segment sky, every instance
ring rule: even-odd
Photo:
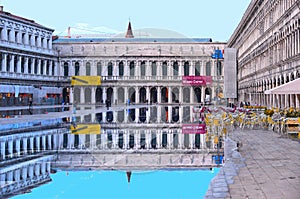
[[[41,0],[1,0],[1,3],[4,7],[4,11],[33,20],[42,25],[51,28],[55,30],[54,35],[60,35],[70,27],[74,27],[93,30],[95,34],[106,32],[112,33],[125,32],[130,18],[133,30],[148,28],[170,30],[185,36],[185,37],[204,38],[210,38],[214,41],[224,42],[228,41],[241,19],[251,0],[177,0],[149,0],[145,1],[139,0],[86,0],[82,1],[76,0],[51,0],[47,1]]]

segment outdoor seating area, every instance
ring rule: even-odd
[[[300,139],[300,109],[291,108],[285,109],[272,108],[270,109],[254,108],[250,109],[246,108],[221,108],[223,107],[212,109],[202,107],[195,113],[199,115],[194,118],[200,118],[198,122],[201,122],[201,117],[205,117],[204,121],[206,125],[206,133],[210,136],[216,137],[217,140],[225,136],[236,128],[245,129],[263,129],[273,131],[277,133],[291,137]]]

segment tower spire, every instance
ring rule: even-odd
[[[134,38],[131,26],[131,23],[129,19],[129,21],[126,36],[125,34],[125,38]]]

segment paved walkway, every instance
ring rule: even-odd
[[[217,177],[213,180],[207,193],[206,198],[233,198],[239,199],[243,198],[256,199],[286,199],[300,198],[300,142],[289,139],[281,135],[271,131],[261,130],[245,130],[237,129],[230,135],[230,139],[226,139],[226,145],[225,153],[227,156],[225,161],[225,165],[221,170]],[[242,146],[237,150],[235,142],[241,142]]]

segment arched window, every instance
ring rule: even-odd
[[[49,61],[46,61],[46,74],[49,75],[50,69],[50,65]]]
[[[206,64],[206,76],[211,76],[211,64],[212,63],[208,62]]]
[[[113,67],[112,62],[109,62],[108,65],[108,76],[112,76],[113,74]]]
[[[134,76],[134,72],[135,68],[134,63],[132,60],[130,63],[129,69],[130,67],[130,76],[133,77]]]
[[[102,73],[101,68],[101,62],[98,62],[97,65],[97,76],[101,76],[101,71]]]
[[[90,62],[87,62],[86,65],[86,76],[90,76],[91,74],[91,67]]]
[[[55,64],[53,60],[52,62],[52,74],[54,77],[55,73]]]
[[[66,61],[64,64],[64,76],[67,77],[69,73],[68,71],[69,71],[68,63]]]
[[[200,65],[199,60],[197,63],[196,61],[195,68],[195,76],[200,76]]]
[[[31,65],[32,67],[32,58],[28,58],[28,73],[31,74],[32,70]]]
[[[173,76],[178,76],[179,72],[177,71],[179,71],[178,62],[174,62],[173,65]]]
[[[184,76],[189,76],[189,62],[185,62],[184,65]]]
[[[162,67],[162,76],[165,77],[169,74],[166,73],[168,73],[167,62],[163,62]]]
[[[119,76],[124,76],[124,65],[122,61],[119,63]]]
[[[144,77],[146,72],[145,61],[141,62],[141,76]]]
[[[75,76],[79,76],[79,73],[80,67],[78,62],[76,62],[75,65]]]
[[[152,76],[156,76],[157,72],[157,67],[156,62],[152,62],[151,67],[151,72]]]
[[[217,63],[217,76],[221,76],[222,74],[222,64],[219,60]]]

